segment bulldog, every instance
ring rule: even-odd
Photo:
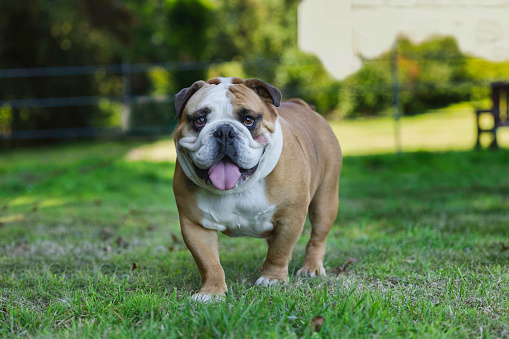
[[[224,272],[220,262],[218,247],[218,231],[232,237],[247,236],[267,239],[268,249],[261,276],[254,284],[264,286],[288,281],[288,267],[292,252],[300,236],[308,213],[312,228],[303,265],[296,275],[313,277],[326,274],[323,264],[327,236],[336,218],[338,209],[338,188],[342,159],[340,146],[328,123],[300,98],[281,103],[281,94],[278,89],[258,79],[218,78],[207,81],[197,81],[191,87],[183,89],[175,96],[176,117],[178,121],[174,134],[177,156],[173,185],[184,242],[192,254],[200,272],[202,283],[200,290],[192,298],[201,302],[220,296],[224,296],[227,291]]]

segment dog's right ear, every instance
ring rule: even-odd
[[[180,92],[175,95],[174,99],[175,111],[176,111],[175,118],[179,118],[182,113],[185,106],[190,97],[206,84],[204,81],[200,80],[192,84],[190,87],[182,89]]]

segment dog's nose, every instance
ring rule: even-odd
[[[236,136],[237,136],[238,132],[232,126],[228,124],[224,124],[217,127],[213,134],[215,137],[225,143]]]

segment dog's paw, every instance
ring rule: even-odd
[[[224,300],[226,296],[216,294],[206,293],[197,293],[193,295],[192,294],[191,299],[197,302],[204,303],[219,302]]]
[[[304,265],[301,269],[297,271],[296,276],[299,277],[311,277],[322,276],[326,276],[326,272],[322,264],[318,265],[314,266],[316,267],[310,267],[306,265]]]
[[[284,283],[287,281],[274,278],[270,278],[261,276],[261,277],[256,280],[255,285],[258,286],[263,286],[265,287],[282,283]]]

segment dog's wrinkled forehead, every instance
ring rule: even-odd
[[[183,113],[192,114],[203,109],[208,109],[216,115],[222,116],[225,118],[233,118],[234,109],[243,106],[260,106],[260,110],[271,110],[275,112],[275,107],[280,106],[281,97],[281,93],[274,87],[257,79],[249,79],[245,80],[233,77],[234,78],[218,78],[212,79],[206,82],[202,81],[195,82],[191,87],[183,89],[175,97],[176,118],[178,118]]]
[[[192,115],[203,110],[207,110],[210,113],[208,117],[209,120],[214,119],[224,119],[233,118],[233,104],[232,106],[233,95],[229,89],[232,84],[229,78],[220,78],[212,80],[218,80],[217,83],[212,83],[208,82],[198,91],[192,96],[190,98],[185,108],[184,112],[189,115]]]

